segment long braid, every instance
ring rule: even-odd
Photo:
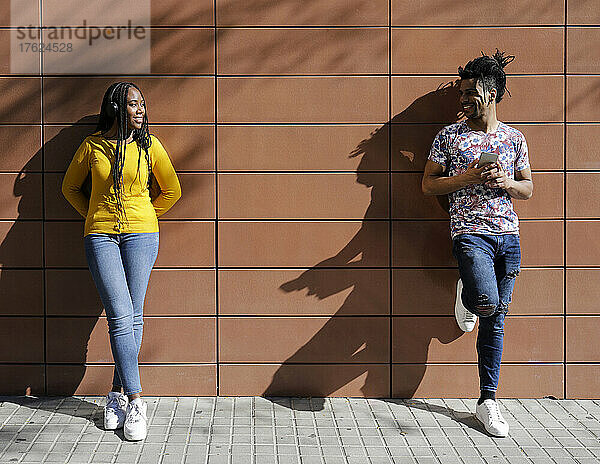
[[[117,137],[113,170],[113,183],[115,194],[118,220],[120,223],[121,217],[125,223],[127,220],[126,213],[123,201],[123,171],[125,159],[127,128],[127,102],[126,102],[129,85],[124,83],[115,88],[115,96],[113,101],[118,102],[117,127]]]
[[[152,164],[151,157],[149,153],[149,149],[151,145],[151,138],[149,133],[147,108],[145,108],[144,116],[142,126],[139,130],[134,130],[133,137],[138,147],[138,174],[139,170],[142,151],[143,149],[147,166],[148,171],[147,186],[149,190],[152,178]],[[136,88],[142,96],[142,99],[145,100],[141,91],[138,86],[130,82],[130,85]]]

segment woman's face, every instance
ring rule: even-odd
[[[143,123],[145,112],[145,103],[141,94],[139,90],[134,87],[130,87],[128,90],[127,99],[127,109],[128,127],[136,129],[140,129]]]

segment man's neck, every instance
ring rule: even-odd
[[[499,122],[497,118],[495,112],[490,114],[481,116],[482,117],[471,119],[467,119],[467,124],[474,130],[481,131],[485,133],[494,132],[498,128]]]

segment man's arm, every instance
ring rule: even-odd
[[[441,195],[448,194],[461,189],[469,185],[483,183],[482,174],[487,167],[476,168],[478,160],[472,162],[464,173],[454,176],[447,177],[443,176],[444,170],[444,166],[428,159],[426,163],[422,183],[422,190],[425,195]]]
[[[495,163],[493,168],[484,172],[483,176],[486,180],[485,185],[492,188],[502,188],[506,190],[512,198],[526,200],[532,197],[533,191],[533,186],[531,170],[532,169],[528,168],[515,172],[515,179],[509,178],[498,163]]]

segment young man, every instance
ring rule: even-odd
[[[464,68],[459,67],[460,85],[459,90],[460,100],[466,119],[441,130],[434,139],[422,181],[423,192],[427,195],[448,195],[450,204],[450,223],[454,255],[458,262],[460,278],[458,282],[455,315],[459,327],[466,332],[473,330],[477,315],[480,319],[477,346],[481,395],[476,408],[476,416],[493,436],[507,436],[509,427],[500,412],[495,396],[498,384],[503,342],[505,316],[511,299],[515,279],[520,270],[520,251],[518,221],[511,199],[530,199],[533,189],[527,146],[523,133],[497,120],[496,107],[505,93],[506,76],[503,68],[515,58],[497,51],[492,57],[483,55],[469,62]],[[493,160],[497,155],[497,161],[480,166],[480,157]]]

